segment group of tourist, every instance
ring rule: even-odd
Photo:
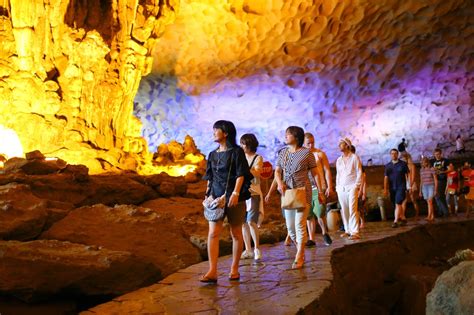
[[[401,225],[406,225],[407,220],[405,215],[408,199],[412,199],[411,200],[415,209],[415,219],[418,219],[419,211],[418,197],[425,199],[428,206],[428,213],[426,219],[429,223],[435,219],[433,199],[435,200],[438,217],[445,218],[451,215],[457,215],[459,208],[459,196],[464,193],[467,204],[466,211],[467,218],[473,205],[474,195],[474,189],[469,189],[474,186],[474,173],[469,162],[465,162],[461,169],[456,170],[454,163],[443,157],[441,148],[434,149],[434,158],[431,162],[427,157],[423,157],[421,161],[420,178],[420,185],[419,189],[415,178],[416,174],[416,167],[411,156],[406,150],[406,146],[399,145],[399,150],[395,149],[390,150],[391,160],[385,167],[384,188],[385,195],[390,194],[390,198],[395,207],[395,215],[392,227],[396,228]],[[403,150],[400,157],[399,151]]]
[[[231,282],[240,280],[240,275],[238,270],[240,259],[263,259],[259,246],[259,227],[262,221],[264,200],[268,202],[274,191],[278,190],[282,197],[281,202],[282,213],[285,219],[288,235],[287,244],[295,243],[297,250],[292,268],[299,269],[303,267],[305,258],[305,246],[315,246],[316,219],[322,230],[324,243],[329,246],[332,242],[326,223],[326,200],[336,194],[340,206],[344,232],[340,236],[353,240],[361,239],[360,230],[364,223],[366,192],[365,173],[360,159],[349,138],[341,138],[338,144],[341,153],[336,162],[336,178],[334,187],[328,159],[323,151],[315,147],[315,140],[313,135],[296,126],[291,126],[286,129],[285,138],[286,147],[279,152],[273,182],[264,199],[260,183],[260,176],[263,166],[263,158],[257,154],[258,141],[254,134],[246,134],[241,137],[239,147],[236,140],[236,129],[233,122],[222,120],[216,122],[213,127],[214,142],[218,143],[218,148],[209,154],[205,178],[208,182],[205,199],[216,200],[223,197],[225,201],[223,217],[209,221],[208,246],[209,270],[199,279],[203,283],[217,283],[217,262],[219,254],[219,239],[225,216],[229,224],[232,240],[232,261],[228,278]],[[391,162],[385,166],[384,191],[396,206],[393,227],[406,224],[406,216],[407,190],[415,206],[417,217],[419,210],[416,197],[415,164],[405,149],[406,143],[402,150],[403,162],[399,157],[399,150],[391,149]],[[440,212],[444,215],[449,212],[437,203],[442,202],[440,191],[446,189],[443,194],[449,202],[452,197],[455,201],[455,212],[457,212],[457,194],[460,188],[454,175],[450,175],[454,166],[441,157],[441,151],[435,151],[435,161],[432,168],[429,161],[423,159],[421,172],[420,194],[428,201],[429,209],[427,220],[434,219],[432,198],[435,198]],[[474,172],[467,165],[463,175],[468,177],[464,180],[470,187],[474,186]],[[466,197],[472,204],[474,189],[470,189]],[[252,251],[252,240],[255,246]]]

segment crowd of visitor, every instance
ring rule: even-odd
[[[330,246],[332,242],[326,222],[327,200],[337,198],[342,222],[341,237],[354,241],[361,239],[361,231],[364,227],[367,211],[366,173],[349,137],[340,139],[338,145],[341,154],[335,162],[336,174],[334,182],[326,153],[315,146],[315,136],[296,126],[287,127],[285,135],[285,148],[279,151],[272,183],[264,199],[260,180],[264,159],[257,153],[258,141],[254,134],[246,134],[241,137],[239,147],[236,140],[236,128],[231,121],[220,120],[213,125],[213,135],[218,147],[209,154],[205,178],[208,182],[204,205],[209,223],[208,244],[209,271],[200,278],[200,282],[217,283],[217,259],[219,255],[219,239],[225,217],[229,223],[232,239],[232,260],[228,280],[237,281],[241,278],[238,269],[240,259],[262,260],[263,255],[260,249],[259,230],[264,214],[264,201],[268,202],[277,189],[280,194],[282,214],[285,220],[288,234],[286,244],[295,244],[297,249],[291,269],[301,269],[305,260],[305,247],[315,246],[316,221],[320,225],[325,245]],[[395,209],[392,228],[407,225],[406,213],[408,200],[412,201],[417,221],[420,213],[419,196],[426,200],[428,207],[426,222],[432,222],[435,218],[435,207],[440,218],[459,214],[459,196],[463,194],[466,201],[465,215],[469,216],[474,201],[474,171],[468,161],[458,171],[452,162],[443,157],[441,148],[435,148],[433,161],[425,157],[421,160],[421,167],[419,171],[407,149],[409,143],[404,138],[398,147],[390,150],[391,161],[384,166],[384,196],[389,197]]]

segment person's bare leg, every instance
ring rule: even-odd
[[[310,241],[311,240],[315,242],[316,224],[315,219],[316,218],[312,217],[311,218],[307,220],[308,237]]]
[[[399,219],[402,220],[406,220],[406,216],[405,215],[406,211],[406,207],[408,199],[408,196],[407,196],[402,204],[403,205],[400,205]],[[404,205],[405,203],[405,207]]]
[[[209,262],[209,269],[205,276],[206,277],[215,279],[217,276],[217,265],[219,253],[219,237],[221,233],[223,225],[223,221],[216,222],[209,222],[208,242],[207,247]],[[240,259],[240,254],[239,257]]]
[[[410,193],[411,198],[413,205],[415,209],[415,220],[418,220],[419,218],[419,206],[418,202],[416,198],[417,194],[415,190],[414,192],[413,189]]]
[[[360,214],[360,228],[364,228],[365,226],[365,214],[361,213]]]
[[[257,223],[253,222],[249,222],[248,225],[250,229],[250,233],[253,240],[255,249],[258,249],[259,247],[259,233]],[[251,251],[251,245],[249,248],[250,248]]]
[[[322,231],[322,233],[323,235],[328,233],[327,229],[327,225],[326,218],[325,216],[321,218],[318,218],[318,223]]]
[[[240,225],[231,225],[230,232],[231,230],[232,242],[232,263],[230,273],[231,275],[235,275],[238,274],[238,269],[241,255],[243,248],[243,243],[242,226]]]
[[[394,219],[394,223],[398,223],[398,222],[400,218],[401,207],[403,206],[396,204],[395,205],[395,210]]]
[[[288,233],[287,235],[284,242],[285,246],[291,246],[292,241],[290,236]]]
[[[408,196],[403,202],[401,206],[402,210],[402,213],[400,215],[400,220],[403,220],[405,217],[406,210],[408,202]]]
[[[429,199],[428,202],[428,220],[430,221],[434,220],[434,214],[433,199]]]
[[[252,249],[251,242],[251,233],[250,228],[248,223],[247,222],[242,225],[242,230],[243,238],[245,246],[245,250],[249,253]]]

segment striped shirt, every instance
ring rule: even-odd
[[[306,188],[306,194],[308,203],[311,203],[312,191],[308,173],[313,168],[317,167],[316,161],[314,156],[309,149],[305,148],[298,149],[296,152],[290,152],[288,148],[281,151],[278,157],[277,166],[283,170],[283,179],[286,185],[290,189],[304,187]]]
[[[434,179],[433,174],[434,176],[435,172],[432,168],[426,168],[422,167],[420,170],[420,177],[422,185],[434,185]]]

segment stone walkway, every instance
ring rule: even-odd
[[[227,275],[231,260],[230,256],[220,257],[219,262],[219,280],[217,285],[200,283],[197,278],[207,270],[207,261],[194,265],[173,274],[156,284],[119,297],[110,302],[100,305],[80,314],[242,314],[296,314],[310,304],[317,302],[322,293],[331,286],[333,275],[330,261],[332,250],[362,242],[375,242],[410,230],[426,222],[421,220],[417,223],[411,220],[406,227],[392,229],[389,222],[368,223],[361,234],[362,239],[357,242],[339,238],[339,233],[333,233],[333,245],[329,247],[324,246],[320,235],[318,235],[317,246],[306,250],[306,263],[302,270],[291,270],[291,265],[296,251],[294,246],[288,247],[281,243],[262,247],[263,260],[257,263],[252,260],[241,260],[241,282],[228,282]],[[465,221],[463,217],[438,220],[434,223]]]

